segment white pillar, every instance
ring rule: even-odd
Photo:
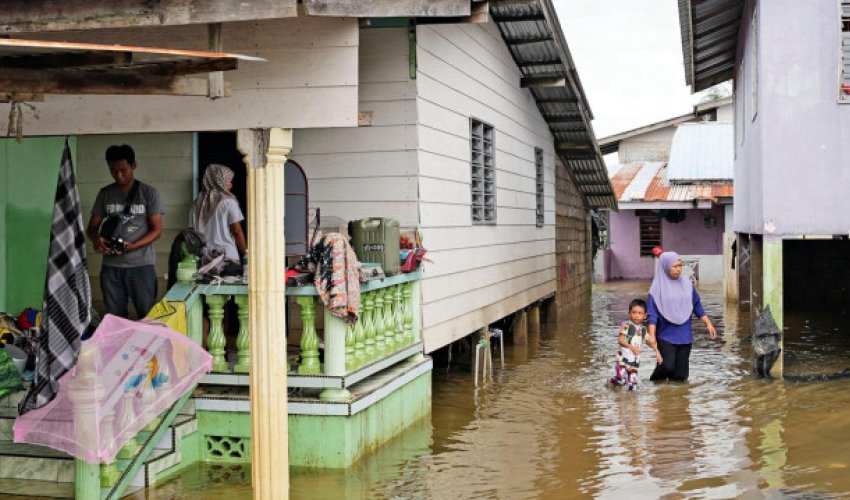
[[[285,159],[292,146],[292,129],[273,128],[262,130],[239,129],[237,136],[238,147],[244,156],[248,174],[248,252],[249,330],[251,361],[250,381],[252,472],[253,498],[264,500],[288,499],[289,488],[287,385],[287,358],[285,310],[284,170]]]

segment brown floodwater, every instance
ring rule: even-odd
[[[850,498],[850,379],[840,378],[828,381],[760,380],[750,376],[751,356],[749,334],[735,307],[724,308],[719,289],[701,290],[704,306],[718,327],[721,341],[711,342],[699,326],[691,357],[691,380],[685,384],[654,384],[647,381],[655,361],[645,352],[639,390],[630,393],[605,387],[616,345],[616,324],[624,319],[629,300],[645,294],[648,283],[618,283],[594,287],[592,305],[530,337],[528,347],[506,346],[506,367],[495,369],[495,381],[476,390],[469,372],[459,368],[434,370],[432,414],[347,471],[291,469],[291,497],[295,499],[385,498],[727,498]],[[850,332],[846,320],[788,314],[786,371],[798,378],[834,373],[850,367]],[[199,465],[144,495],[150,498],[250,499],[250,473],[245,467]]]

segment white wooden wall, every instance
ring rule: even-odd
[[[553,139],[529,91],[519,87],[520,74],[495,26],[491,24],[423,25],[417,28],[417,107],[419,119],[419,209],[425,244],[434,263],[427,265],[422,291],[425,349],[429,352],[489,324],[556,290],[555,259],[555,182]],[[473,226],[471,222],[470,165],[470,116],[488,123],[495,128],[497,204],[497,224],[493,226]],[[545,226],[536,228],[535,209],[536,205],[534,147],[544,148]]]
[[[396,218],[404,228],[418,225],[418,207],[416,109],[416,82],[409,77],[408,35],[406,29],[389,28],[385,29],[365,29],[361,31],[359,63],[360,69],[359,110],[372,113],[372,125],[350,128],[295,130],[292,157],[306,172],[309,182],[311,208],[320,207],[323,218],[333,216],[349,221],[371,216]]]
[[[267,21],[227,23],[223,26],[224,51],[265,57],[267,62],[241,62],[238,70],[225,73],[225,78],[233,87],[232,97],[213,100],[203,97],[157,96],[46,96],[44,102],[34,104],[36,111],[25,109],[24,130],[25,135],[104,134],[188,131],[209,131],[272,126],[289,128],[354,126],[357,122],[358,46],[358,24],[356,19],[316,18],[293,18]],[[161,28],[142,28],[30,34],[27,38],[84,42],[206,50],[208,37],[206,24]],[[0,127],[6,130],[7,113],[0,113]]]
[[[159,192],[165,209],[163,234],[155,244],[157,256],[156,269],[158,277],[158,293],[160,297],[166,293],[164,275],[167,271],[168,257],[172,241],[179,231],[189,225],[190,206],[192,202],[192,153],[192,134],[184,133],[169,134],[147,134],[84,136],[78,138],[77,161],[77,177],[84,222],[87,226],[94,200],[100,188],[114,182],[109,173],[104,156],[106,148],[114,144],[128,144],[134,149],[138,166],[135,173],[136,178],[155,187]],[[102,295],[99,282],[102,256],[94,252],[91,243],[87,239],[88,263],[95,306],[99,311],[103,311]]]

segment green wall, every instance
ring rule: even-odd
[[[11,139],[0,139],[0,234],[2,238],[0,245],[0,310],[15,315],[27,307],[41,308],[46,270],[52,212],[59,167],[65,138],[61,137],[45,138],[26,138],[20,145]],[[71,138],[72,158],[76,157],[76,140]]]

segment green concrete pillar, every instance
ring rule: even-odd
[[[220,295],[206,295],[205,299],[209,307],[209,332],[207,342],[207,349],[212,357],[212,372],[228,372],[229,368],[225,358],[225,348],[226,340],[223,330],[224,304],[227,297]]]
[[[298,374],[321,374],[321,366],[319,360],[319,340],[316,332],[315,321],[316,316],[315,305],[315,299],[311,296],[300,296],[296,298],[300,308],[303,328],[300,346],[301,346],[301,363],[298,369]]]
[[[774,319],[782,334],[779,340],[780,353],[771,370],[771,376],[776,377],[782,377],[783,373],[784,346],[783,295],[783,242],[781,238],[765,236],[762,244],[763,282],[763,288],[764,306],[769,306]]]
[[[240,373],[249,373],[250,369],[250,346],[248,322],[249,311],[248,306],[248,295],[238,295],[234,297],[238,308],[237,314],[239,321],[239,331],[237,339],[237,361],[233,372]]]
[[[367,363],[377,359],[377,354],[375,344],[375,326],[373,310],[374,300],[374,292],[368,292],[362,296],[361,302],[363,310],[363,316],[362,320],[364,323],[363,327],[365,336],[364,343],[364,349],[365,359]]]

